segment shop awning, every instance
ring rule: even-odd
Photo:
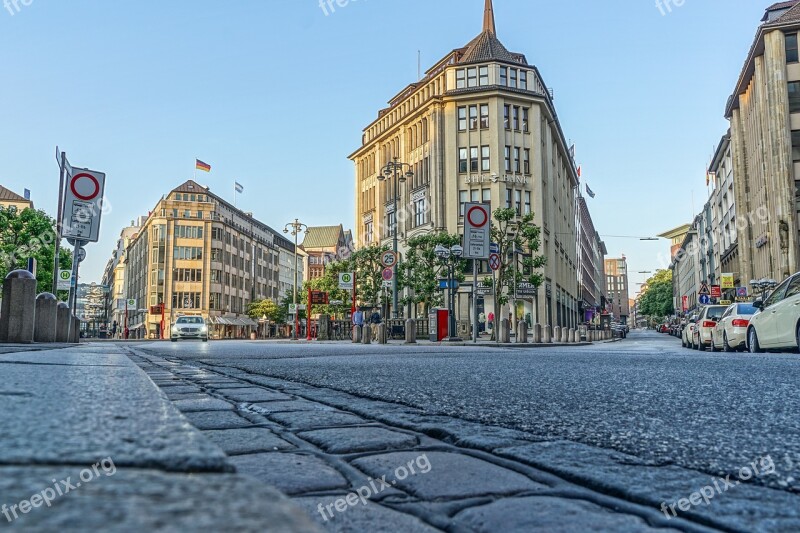
[[[251,319],[247,317],[240,318],[236,317],[216,317],[215,322],[220,325],[224,325],[244,327],[257,327],[258,323]]]

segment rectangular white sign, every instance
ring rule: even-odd
[[[339,273],[339,289],[346,290],[353,290],[353,273]]]
[[[57,286],[57,290],[70,290],[72,278],[72,271],[69,269],[60,269],[58,279]]]
[[[464,220],[464,253],[463,257],[467,259],[488,259],[490,254],[491,210],[490,204],[478,203],[465,203]]]
[[[99,238],[99,232],[102,210],[105,180],[105,174],[103,173],[84,169],[72,168],[71,173],[67,175],[64,193],[64,200],[62,222],[62,237],[87,242],[97,242]]]

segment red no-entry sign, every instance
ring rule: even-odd
[[[70,169],[64,193],[64,200],[62,214],[62,237],[83,242],[97,242],[99,238],[99,230],[103,204],[105,177],[104,173],[83,169]]]
[[[97,178],[91,174],[87,173],[81,173],[74,176],[70,179],[69,186],[72,193],[76,197],[81,200],[88,201],[96,199],[100,192],[100,184]]]
[[[464,258],[471,259],[485,259],[489,256],[490,250],[490,232],[491,228],[490,217],[490,205],[482,203],[467,203],[464,208]]]

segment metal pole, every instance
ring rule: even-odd
[[[61,152],[60,171],[60,178],[58,202],[57,212],[55,245],[54,256],[53,279],[52,293],[57,295],[58,278],[60,262],[60,249],[62,230],[61,226],[63,213],[63,197],[66,163],[66,157],[65,152]]]
[[[72,319],[75,315],[77,296],[78,266],[79,251],[83,243],[83,241],[76,240],[75,243],[73,252],[72,273],[72,279],[70,287],[69,300],[69,307],[71,311],[71,318],[68,323],[69,326],[68,331],[68,339],[71,339],[73,325],[74,321]]]
[[[293,300],[295,312],[295,325],[293,333],[293,340],[297,340],[297,330],[299,323],[299,310],[297,307],[298,274],[297,263],[298,258],[297,247],[298,220],[296,218],[294,229],[294,239],[295,243],[294,258],[294,277]]]
[[[393,251],[396,255],[398,252],[398,214],[397,210],[398,204],[399,187],[398,174],[398,167],[397,158],[394,158],[394,197],[393,201],[394,209],[394,225],[393,238]],[[398,294],[397,271],[397,265],[398,261],[396,259],[393,269],[393,287],[392,310],[392,315],[394,319],[398,319]]]
[[[478,259],[473,259],[473,325],[472,330],[473,338],[473,342],[477,344],[478,338],[478,319],[479,317],[477,304],[478,298],[477,290],[478,282],[478,270],[477,265]]]

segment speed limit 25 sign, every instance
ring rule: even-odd
[[[398,253],[391,251],[387,251],[382,254],[381,258],[381,262],[384,267],[388,268],[392,268],[397,264],[398,260]]]

